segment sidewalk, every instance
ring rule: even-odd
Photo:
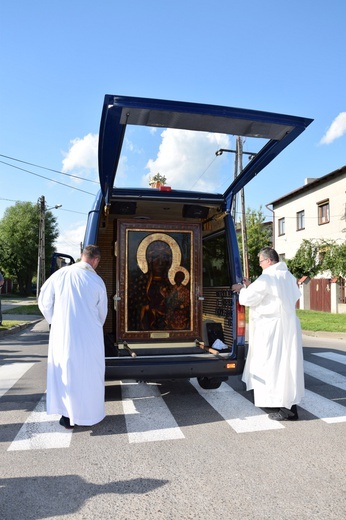
[[[12,321],[21,322],[21,324],[14,326],[8,329],[0,330],[0,338],[6,335],[15,333],[29,327],[32,324],[34,324],[44,319],[42,315],[34,315],[12,314],[6,313],[9,311],[19,306],[29,305],[33,305],[37,303],[37,300],[34,298],[26,298],[14,297],[12,298],[2,297],[1,304],[3,321]]]
[[[1,299],[1,304],[2,312],[10,310],[19,306],[32,305],[33,305],[37,304],[37,299],[33,297],[31,298],[12,297],[2,296]]]
[[[311,337],[315,337],[335,339],[344,340],[346,343],[346,333],[342,332],[337,332],[317,331],[304,331],[303,329],[302,333],[303,335]]]

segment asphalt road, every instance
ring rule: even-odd
[[[191,381],[170,382],[147,384],[131,382],[106,384],[106,418],[100,424],[90,428],[76,427],[72,432],[59,427],[58,417],[45,415],[45,383],[48,328],[44,320],[21,332],[0,338],[0,518],[6,520],[24,520],[51,518],[140,520],[145,519],[223,519],[227,520],[260,519],[333,519],[344,520],[346,508],[345,444],[346,422],[346,344],[344,340],[304,336],[304,351],[307,395],[299,409],[299,422],[277,423],[268,419],[264,411],[255,408],[239,377],[231,378],[217,390],[203,391]]]

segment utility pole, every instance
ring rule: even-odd
[[[39,217],[39,228],[38,251],[37,278],[36,295],[37,299],[39,297],[40,290],[46,279],[45,262],[45,227],[46,211],[54,208],[57,209],[61,207],[61,204],[56,204],[55,206],[47,208],[46,207],[45,197],[43,195],[38,199]]]
[[[243,269],[245,277],[249,278],[249,267],[248,254],[247,237],[246,222],[245,199],[245,195],[244,188],[242,188],[240,193],[241,197],[241,224],[242,242],[243,264]],[[241,136],[237,136],[236,141],[236,149],[220,149],[214,153],[219,156],[223,154],[223,152],[228,152],[235,153],[234,174],[234,180],[241,173],[243,168],[242,164],[242,160],[243,154],[248,155],[250,159],[256,155],[255,153],[251,152],[243,152],[243,142]],[[237,194],[233,198],[231,210],[231,214],[236,225],[237,215]]]
[[[40,292],[41,287],[45,281],[45,214],[46,210],[45,201],[45,197],[41,196],[38,200],[39,214],[39,230],[38,253],[37,278],[36,295],[37,299]]]
[[[240,172],[239,167],[239,162],[238,158],[239,154],[238,147],[238,141],[239,137],[237,137],[236,146],[236,150],[234,151],[235,155],[234,164],[234,181],[238,175],[238,172]],[[237,211],[237,195],[233,197],[231,212],[231,213],[234,223],[236,223]]]
[[[249,270],[248,251],[247,238],[246,219],[245,200],[245,196],[244,187],[241,190],[241,223],[242,241],[243,263],[244,274],[246,278],[249,278]],[[243,150],[243,145],[242,140],[239,135],[237,138],[236,146],[238,161],[238,170],[240,174],[243,168],[242,162]]]

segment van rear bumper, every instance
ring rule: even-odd
[[[208,358],[190,359],[185,359],[185,356],[179,359],[175,359],[165,356],[154,358],[106,358],[106,380],[122,380],[131,379],[144,381],[147,380],[154,380],[202,377],[226,377],[243,373],[245,359],[232,359],[228,357],[223,359]]]

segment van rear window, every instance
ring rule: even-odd
[[[225,232],[217,236],[203,240],[203,287],[218,287],[230,285],[229,272],[229,266],[227,254],[227,246]]]

